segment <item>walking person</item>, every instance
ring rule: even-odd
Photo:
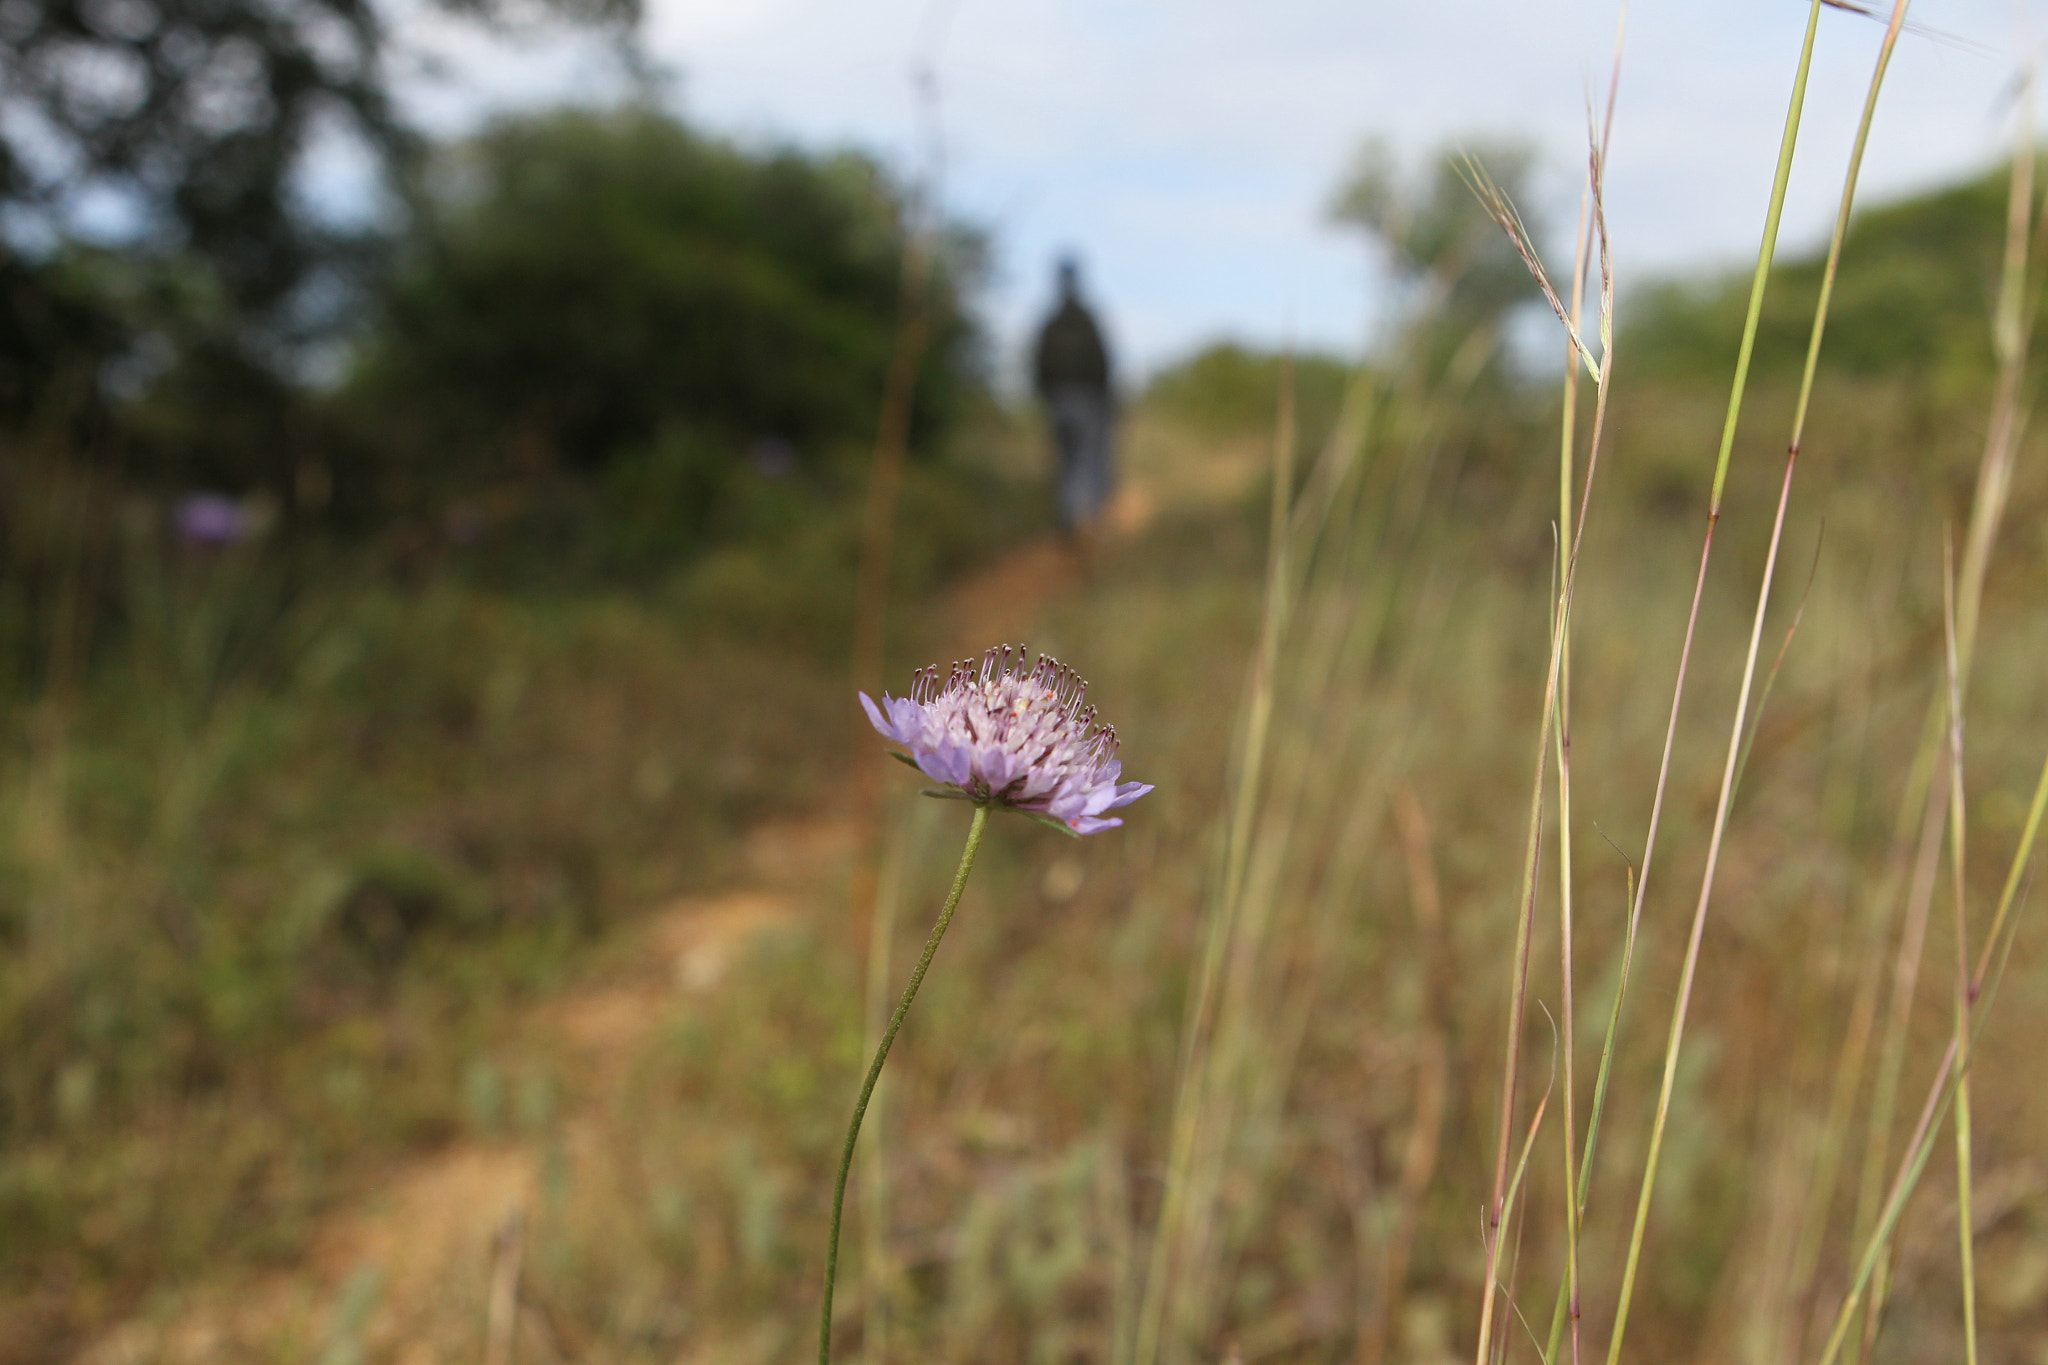
[[[1057,454],[1057,513],[1061,529],[1071,537],[1080,536],[1102,513],[1112,492],[1114,480],[1112,437],[1114,409],[1110,361],[1098,322],[1081,298],[1078,261],[1071,256],[1060,259],[1057,272],[1058,305],[1039,332],[1034,359],[1034,387],[1047,412]]]

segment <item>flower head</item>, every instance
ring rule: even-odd
[[[1125,806],[1153,790],[1152,784],[1122,781],[1116,733],[1084,702],[1087,683],[1069,668],[1043,654],[1033,666],[1027,649],[1002,646],[990,649],[981,660],[955,663],[943,678],[936,666],[915,672],[908,697],[884,696],[880,705],[863,692],[859,698],[877,732],[908,749],[910,761],[932,779],[970,800],[1024,812],[1059,824],[1075,834],[1089,834],[1121,825],[1120,818],[1105,818],[1106,811]]]

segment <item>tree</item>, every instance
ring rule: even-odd
[[[1334,222],[1359,229],[1381,245],[1395,276],[1408,292],[1409,342],[1428,339],[1425,349],[1439,365],[1475,334],[1492,339],[1508,311],[1536,297],[1538,291],[1518,253],[1475,195],[1468,178],[1467,162],[1481,169],[1521,211],[1529,228],[1540,240],[1542,223],[1532,212],[1529,180],[1536,161],[1532,150],[1520,144],[1497,142],[1439,154],[1421,175],[1404,177],[1386,144],[1374,139],[1363,144],[1332,198],[1328,212]]]
[[[276,341],[303,334],[321,321],[307,287],[345,251],[341,235],[312,218],[293,191],[315,137],[349,137],[387,163],[404,152],[405,140],[389,109],[380,66],[381,30],[366,0],[292,0],[271,6],[243,0],[8,0],[0,18],[0,220],[16,248],[49,247],[93,223],[125,246],[202,261],[236,321],[267,330]]]
[[[314,345],[333,339],[361,305],[392,221],[341,225],[315,211],[302,191],[310,157],[322,146],[353,144],[375,169],[389,207],[403,205],[416,144],[390,107],[382,21],[370,0],[7,0],[0,4],[0,277],[0,367],[22,403],[49,403],[36,378],[50,354],[76,355],[121,391],[65,400],[123,404],[144,393],[155,401],[133,455],[169,478],[188,476],[202,463],[232,483],[290,478],[265,463],[291,443],[279,426],[302,401],[299,382]],[[445,0],[486,23],[559,17],[631,26],[636,0],[491,0]],[[248,399],[245,449],[208,437],[195,448],[186,437],[227,414],[187,402],[191,394],[229,391]]]
[[[680,520],[701,520],[749,448],[816,467],[835,449],[870,442],[899,303],[904,194],[877,163],[862,154],[747,149],[697,133],[651,107],[631,105],[607,112],[568,111],[509,119],[435,158],[386,303],[364,349],[349,400],[362,413],[407,412],[410,431],[389,449],[408,461],[401,477],[420,490],[558,473],[614,478],[622,467],[669,461]],[[933,347],[919,390],[913,435],[929,435],[977,381],[976,337],[959,297],[976,266],[977,244],[957,231],[935,281]]]

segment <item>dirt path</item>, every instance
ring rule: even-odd
[[[516,1257],[520,1212],[533,1205],[545,1161],[542,1141],[465,1139],[391,1169],[378,1185],[318,1228],[301,1263],[286,1270],[228,1276],[161,1298],[150,1312],[104,1334],[76,1358],[83,1365],[181,1365],[238,1359],[384,1360],[423,1365],[474,1352],[480,1323],[490,1322],[493,1281]],[[856,852],[851,821],[827,819],[769,821],[748,834],[743,887],[717,896],[684,898],[637,918],[604,953],[608,963],[582,985],[537,1007],[511,1036],[548,1036],[577,1082],[554,1126],[570,1153],[603,1143],[602,1117],[625,1080],[625,1067],[681,1000],[709,991],[759,935],[810,917],[843,912],[847,874]],[[1028,641],[1046,606],[1074,591],[1085,580],[1082,558],[1057,539],[1026,544],[958,589],[948,611],[957,658],[998,640]],[[1149,520],[1150,502],[1135,490],[1118,500],[1107,534],[1130,534]]]
[[[280,1272],[226,1277],[159,1304],[153,1314],[119,1325],[79,1355],[80,1365],[165,1365],[247,1359],[441,1361],[458,1341],[472,1343],[504,1233],[521,1211],[532,1205],[542,1176],[544,1142],[465,1139],[391,1169],[377,1185],[316,1230],[301,1264]],[[514,1034],[550,1038],[556,1059],[577,1079],[558,1122],[559,1140],[571,1154],[600,1144],[599,1118],[626,1079],[626,1066],[680,1000],[710,991],[759,934],[842,905],[844,873],[854,854],[851,825],[842,820],[765,823],[748,836],[746,886],[717,896],[682,898],[635,921],[605,956],[627,966],[596,969],[595,979],[537,1007]]]

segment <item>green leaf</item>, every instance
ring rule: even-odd
[[[942,789],[926,788],[920,794],[930,797],[941,799],[972,801],[976,799],[972,795],[957,789]]]
[[[916,761],[908,755],[899,751],[887,751],[889,756],[904,764],[913,768],[918,768]]]

